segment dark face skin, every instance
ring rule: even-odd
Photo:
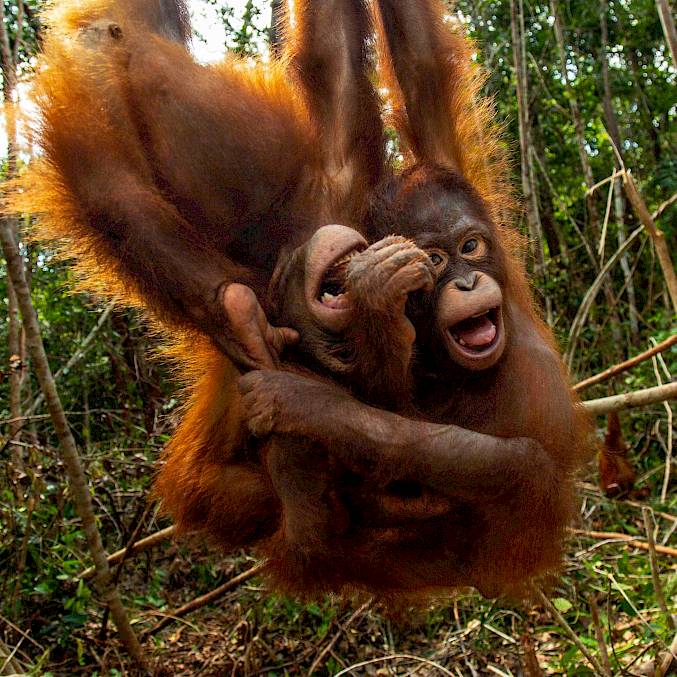
[[[506,307],[504,301],[505,263],[496,228],[472,188],[453,173],[440,170],[435,180],[421,183],[416,171],[405,177],[395,190],[394,213],[388,215],[389,219],[396,218],[399,223],[389,228],[409,237],[429,255],[437,273],[436,284],[431,294],[415,294],[407,305],[407,313],[416,328],[419,364],[424,370],[439,379],[454,379],[460,370],[475,372],[486,370],[497,364],[503,355],[508,340]]]

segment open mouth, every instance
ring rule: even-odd
[[[453,341],[464,351],[472,355],[480,356],[491,350],[495,345],[499,337],[500,309],[495,307],[459,322],[447,329]]]
[[[345,289],[347,266],[352,256],[359,252],[358,248],[355,248],[332,265],[326,270],[321,280],[318,292],[317,299],[324,307],[334,310],[344,310],[349,308],[351,304],[349,296]]]
[[[344,331],[349,322],[352,309],[352,300],[346,289],[346,281],[349,263],[351,258],[368,247],[366,240],[356,231],[348,227],[337,225],[331,225],[320,228],[311,242],[311,251],[306,266],[306,297],[315,318],[325,329],[337,332]]]
[[[496,363],[501,356],[505,345],[505,336],[502,310],[500,304],[459,321],[448,327],[446,331],[447,341],[452,358],[463,367],[474,370],[486,369]]]

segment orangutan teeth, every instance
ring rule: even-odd
[[[343,291],[337,294],[333,294],[329,292],[324,292],[320,298],[322,304],[329,308],[340,310],[347,308],[349,305],[349,300],[347,295]]]

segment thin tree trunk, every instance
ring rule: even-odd
[[[600,55],[600,60],[603,88],[603,107],[607,128],[618,155],[614,154],[614,167],[616,171],[621,170],[621,163],[618,156],[623,157],[623,141],[612,102],[612,95],[608,64],[608,26],[607,22],[608,6],[607,0],[601,0],[600,5],[601,48]],[[625,281],[626,292],[628,300],[631,338],[633,345],[639,346],[639,317],[636,304],[636,295],[628,255],[624,254],[620,262]],[[619,246],[624,243],[626,236],[625,220],[626,208],[622,187],[622,181],[620,177],[615,179],[613,183],[614,199],[614,209],[617,227],[617,237]]]
[[[74,439],[68,424],[49,364],[42,340],[37,316],[33,306],[26,278],[22,257],[7,220],[0,223],[0,239],[10,278],[15,289],[22,318],[28,349],[37,378],[44,394],[48,410],[59,442],[61,454],[68,473],[71,491],[97,572],[96,587],[101,597],[109,606],[121,640],[135,661],[141,666],[146,666],[143,651],[132,628],[116,587],[112,584],[110,570],[98,528],[87,481]]]
[[[12,96],[15,88],[16,80],[16,63],[10,46],[9,37],[4,19],[4,4],[3,6],[3,20],[0,26],[0,53],[2,60],[2,71],[4,79],[4,98],[6,103],[12,100]]]
[[[24,20],[25,14],[25,8],[23,0],[17,0],[16,35],[12,55],[15,66],[18,63],[19,51],[23,41]]]
[[[633,278],[628,255],[624,255],[620,262],[621,268],[624,276],[629,309],[629,315],[631,336],[633,345],[638,346],[640,342],[639,329],[639,313],[637,309],[636,296]],[[624,243],[627,236],[625,225],[626,203],[623,191],[622,179],[619,177],[614,180],[614,205],[617,227],[617,235],[618,245],[620,246]]]
[[[282,44],[282,40],[283,36],[282,31],[282,21],[284,10],[284,4],[283,0],[272,0],[271,7],[271,19],[269,31],[269,42],[271,55],[275,57],[279,56]]]
[[[656,0],[657,8],[665,36],[667,45],[670,51],[674,67],[677,68],[677,31],[673,17],[667,0]]]
[[[20,444],[22,401],[21,395],[25,360],[22,352],[21,327],[17,297],[12,284],[8,278],[7,282],[8,302],[8,335],[10,402],[10,417],[12,421],[9,427],[10,438],[13,442],[10,446],[12,465],[17,469],[21,469],[23,464],[22,457],[22,449]],[[12,233],[17,232],[10,226]]]
[[[641,75],[641,67],[639,63],[637,53],[633,47],[624,45],[623,49],[628,61],[634,87],[637,93],[637,97],[644,120],[646,132],[651,140],[651,144],[654,161],[657,163],[661,162],[662,154],[659,132],[654,125],[654,114],[646,94]]]
[[[522,187],[526,205],[527,226],[529,231],[531,248],[535,263],[535,273],[539,278],[543,273],[544,261],[542,228],[534,186],[533,168],[531,167],[529,113],[528,108],[528,87],[526,67],[526,61],[524,56],[522,7],[520,0],[511,0],[511,29],[514,67],[516,80],[521,162],[521,173]]]
[[[603,109],[608,132],[619,155],[623,156],[622,138],[613,107],[608,62],[608,23],[607,19],[608,9],[608,5],[607,0],[600,0],[600,19],[601,39],[600,60],[603,88]]]
[[[554,19],[554,30],[560,58],[560,66],[573,121],[579,157],[586,186],[590,189],[595,185],[595,181],[586,147],[584,126],[579,105],[572,87],[567,66],[567,57],[562,24],[557,0],[551,0],[551,6]],[[615,303],[615,298],[611,284],[608,280],[604,281],[603,290],[610,315],[610,324],[613,341],[617,352],[621,355],[622,337],[620,326],[620,319]],[[589,191],[586,196],[587,209],[590,226],[596,237],[600,235],[600,220],[595,203],[595,195]]]
[[[643,199],[637,190],[631,174],[626,171],[624,184],[627,196],[639,219],[646,229],[652,239],[665,280],[669,296],[671,300],[674,311],[677,315],[677,275],[664,234],[656,225]]]
[[[20,419],[22,410],[21,405],[21,394],[25,361],[25,356],[22,350],[21,323],[16,295],[12,282],[7,280],[9,322],[8,327],[8,335],[10,402],[10,416],[14,422],[10,424],[11,458],[14,466],[18,468],[22,467],[22,450],[20,440],[22,425]],[[5,125],[7,136],[7,180],[13,179],[16,171],[16,120],[14,104],[14,98],[16,86],[16,53],[11,51],[7,29],[3,19],[0,23],[0,52],[2,63]],[[15,218],[3,217],[13,237],[17,237],[18,223]],[[23,21],[23,3],[19,3],[18,28],[20,31]],[[16,39],[15,48],[20,40]]]
[[[540,182],[538,185],[538,199],[544,238],[548,245],[549,252],[551,258],[561,257],[564,262],[568,261],[568,252],[566,246],[562,247],[562,232],[559,224],[554,214],[551,197],[548,186],[546,182]],[[532,158],[536,151],[532,148]]]
[[[539,203],[539,210],[544,238],[548,243],[551,257],[560,255],[565,263],[569,260],[569,253],[566,238],[559,223],[554,214],[553,205],[553,198],[548,181],[537,182],[533,181],[533,185],[538,186],[537,194]],[[543,172],[547,172],[545,147],[540,129],[540,117],[533,113],[530,118],[531,126],[531,136],[532,146],[530,155],[533,169],[539,168]]]
[[[145,426],[149,436],[154,433],[158,417],[158,413],[162,400],[162,392],[158,385],[153,378],[153,373],[147,358],[147,345],[145,336],[139,330],[137,326],[133,330],[130,327],[130,339],[137,381],[140,388],[143,400],[144,420]]]
[[[560,65],[573,121],[579,156],[586,186],[590,189],[595,183],[594,177],[586,148],[584,127],[579,104],[572,88],[567,66],[567,58],[563,30],[557,0],[551,0],[552,11],[554,18],[554,28],[560,59]],[[598,233],[600,221],[594,202],[594,195],[589,195],[587,199],[588,205],[588,212],[591,224],[595,232]]]

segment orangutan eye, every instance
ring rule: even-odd
[[[470,254],[474,252],[478,249],[479,244],[477,239],[473,238],[465,241],[461,248],[461,253],[465,255]]]
[[[429,257],[432,263],[436,267],[438,267],[445,263],[445,258],[438,252],[430,252]]]

